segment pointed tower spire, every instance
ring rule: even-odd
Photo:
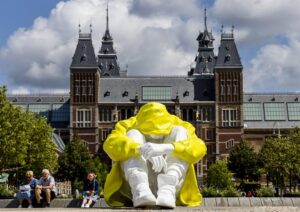
[[[106,16],[106,28],[105,33],[103,37],[103,40],[108,41],[108,40],[112,40],[112,38],[109,31],[109,13],[108,4],[108,0],[107,1]]]
[[[207,11],[205,7],[204,12],[204,31],[200,32],[197,38],[198,44],[198,53],[195,59],[196,65],[196,67],[191,69],[191,70],[188,75],[213,75],[213,70],[215,63],[216,59],[214,55],[213,46],[214,36],[213,38],[212,32],[208,32],[207,21]]]
[[[207,31],[207,21],[206,8],[204,10],[204,21],[205,27],[204,31]]]
[[[109,14],[108,5],[108,0],[107,2],[106,15],[106,31],[109,31],[109,17],[108,12]]]
[[[105,32],[102,38],[102,44],[100,49],[98,53],[98,66],[100,69],[100,76],[103,77],[119,77],[120,75],[120,69],[119,65],[117,61],[117,57],[116,52],[113,46],[113,39],[109,31],[109,9],[108,0],[107,0],[106,17],[106,27]]]

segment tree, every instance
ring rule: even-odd
[[[267,139],[265,144],[260,154],[262,160],[264,165],[264,168],[277,188],[279,188],[283,191],[285,187],[285,180],[289,178],[291,174],[291,172],[299,174],[300,158],[300,152],[299,145],[291,142],[289,137],[277,137],[275,138],[271,138]]]
[[[220,160],[218,161],[217,161],[209,167],[208,174],[208,187],[212,187],[219,190],[223,190],[228,189],[233,187],[232,178],[233,174],[228,170],[226,161],[224,160]]]
[[[82,141],[75,135],[74,139],[65,146],[65,151],[60,155],[58,160],[59,166],[58,172],[56,174],[56,180],[70,180],[72,183],[72,189],[82,189],[82,184],[84,179],[86,179],[87,173],[92,172],[96,174],[96,177],[99,183],[100,188],[103,188],[106,177],[108,170],[106,164],[104,163],[97,157],[92,158],[89,153],[88,149],[84,145]]]
[[[52,134],[53,130],[49,124],[47,124],[46,119],[31,112],[26,112],[19,107],[13,105],[6,99],[6,87],[0,87],[0,170],[15,169],[22,171],[28,170],[32,170],[36,173],[40,173],[43,168],[48,168],[51,172],[55,172],[57,168],[57,156],[54,143],[52,141]]]
[[[70,180],[74,186],[74,181],[80,181],[81,182],[86,176],[88,171],[89,165],[89,161],[91,158],[88,150],[84,145],[82,141],[77,137],[75,136],[73,140],[66,145],[65,148],[64,152],[59,156],[58,160],[59,168],[57,173],[56,174],[56,178],[59,180]]]
[[[258,178],[258,171],[260,167],[259,163],[258,156],[254,151],[254,150],[249,144],[242,140],[238,146],[233,150],[230,152],[228,162],[228,166],[229,170],[233,172],[235,176],[235,177],[239,178],[243,181],[245,180],[243,179],[257,180]]]

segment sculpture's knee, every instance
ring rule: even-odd
[[[186,171],[187,173],[188,166],[187,162],[176,157],[172,155],[168,155],[166,162],[167,162],[167,168],[166,173],[176,176],[177,179],[179,180],[185,177]]]
[[[136,129],[133,129],[129,130],[126,134],[127,137],[132,138],[135,142],[143,144],[145,143],[145,139],[144,135],[138,130]]]
[[[166,137],[165,142],[165,143],[174,142],[175,142],[188,139],[188,134],[187,130],[184,127],[180,126],[173,126],[171,131],[169,135]]]
[[[139,157],[140,158],[131,158],[127,160],[122,162],[121,165],[123,171],[126,179],[128,180],[129,175],[138,173],[142,172],[147,174],[148,172],[146,162],[143,158]]]

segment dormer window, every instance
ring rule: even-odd
[[[86,61],[87,57],[85,53],[84,55],[81,56],[80,62],[82,62]]]
[[[115,66],[112,62],[109,67],[110,69],[114,69]]]
[[[122,95],[124,97],[128,96],[129,95],[128,91],[124,91]]]
[[[225,62],[229,62],[231,59],[231,55],[229,54],[228,53],[225,57]]]
[[[185,91],[183,94],[184,97],[189,96],[189,91]]]
[[[110,91],[106,91],[104,94],[104,97],[110,96]]]

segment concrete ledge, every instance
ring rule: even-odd
[[[161,211],[171,212],[169,211],[188,212],[192,211],[207,212],[299,212],[300,208],[300,207],[276,207],[263,206],[259,207],[214,207],[210,208],[206,207],[196,207],[192,208],[182,207],[177,207],[173,210],[153,209],[145,209],[125,208],[121,208],[117,210],[117,211],[138,212],[144,211],[145,212],[152,211],[156,212]],[[37,208],[31,209],[25,208],[21,209],[17,208],[0,208],[0,212],[18,212],[22,211],[27,212],[35,212],[39,211],[58,212],[64,211],[71,212],[80,212],[85,211],[85,209],[77,208],[50,208],[40,209],[42,208],[35,209]],[[103,209],[95,208],[91,208],[87,210],[89,211],[87,212],[97,212],[101,211],[108,212],[116,212],[116,210],[117,209],[109,208],[101,208]]]
[[[208,208],[219,207],[223,208],[226,207],[230,208],[239,207],[295,207],[300,207],[300,198],[260,198],[255,198],[253,197],[249,198],[245,197],[233,198],[222,197],[218,198],[203,198],[203,203],[200,208]],[[54,199],[51,203],[51,208],[79,208],[81,205],[82,199]],[[18,204],[17,199],[0,199],[0,208],[16,208]],[[98,200],[92,207],[97,208],[109,209],[109,207],[103,199]],[[193,207],[188,209],[194,209]],[[198,208],[200,207],[195,207]]]

